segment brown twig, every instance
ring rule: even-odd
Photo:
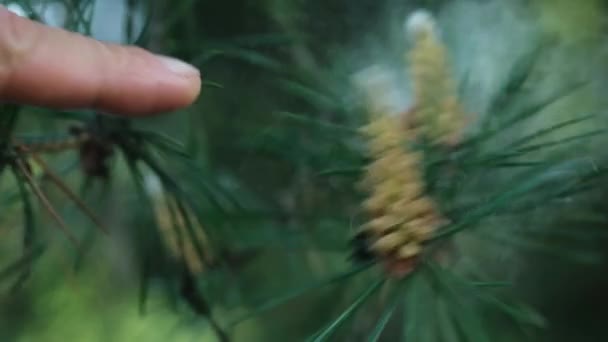
[[[57,153],[69,150],[77,149],[86,141],[91,137],[87,132],[79,132],[76,134],[59,140],[36,142],[26,142],[16,138],[12,138],[12,144],[22,151],[30,153]]]
[[[61,230],[65,233],[69,240],[73,243],[77,249],[79,245],[78,241],[72,233],[68,228],[65,222],[61,217],[55,210],[49,200],[38,186],[29,171],[20,158],[16,158],[15,162],[36,196],[40,201],[45,208],[51,215],[58,224]]]
[[[45,173],[54,184],[87,215],[92,222],[105,234],[109,234],[109,230],[105,227],[101,221],[89,207],[64,183],[58,175],[51,170],[43,159],[38,155],[32,152],[31,156],[36,163],[43,169]]]

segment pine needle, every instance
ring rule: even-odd
[[[303,295],[308,292],[317,289],[321,287],[339,282],[349,278],[369,268],[373,263],[367,263],[354,268],[338,275],[322,280],[301,288],[299,288],[284,295],[280,295],[273,298],[269,301],[259,306],[249,313],[235,320],[229,327],[233,327],[253,317],[277,307]]]
[[[335,331],[340,325],[356,312],[361,305],[372,295],[376,292],[385,281],[385,279],[380,279],[368,288],[365,292],[361,294],[357,300],[350,305],[341,315],[334,320],[326,327],[318,333],[314,334],[310,341],[315,342],[326,341]]]
[[[67,225],[63,219],[56,211],[42,190],[38,186],[28,170],[24,165],[21,159],[16,159],[15,162],[20,171],[25,177],[28,184],[29,184],[35,195],[39,200],[43,206],[56,222],[60,228],[74,246],[78,249],[79,243],[77,239],[69,229]]]
[[[368,338],[368,342],[377,342],[380,338],[388,323],[396,310],[403,301],[404,293],[400,290],[404,290],[402,286],[399,286],[396,291],[398,291],[397,295],[393,296],[392,301],[386,307],[373,330],[370,334]]]
[[[71,200],[77,205],[82,212],[86,214],[93,223],[104,233],[109,235],[109,230],[105,226],[92,210],[92,209],[85,204],[61,179],[55,172],[51,170],[44,160],[34,153],[30,155],[36,163],[43,169],[45,173],[54,184]]]

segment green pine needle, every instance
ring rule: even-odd
[[[44,250],[43,246],[38,246],[32,248],[23,255],[17,260],[0,270],[0,282],[4,281],[17,273],[24,272],[29,272],[27,271],[31,266],[32,262],[41,256]]]
[[[327,286],[341,282],[358,274],[368,269],[371,265],[371,263],[361,265],[332,277],[318,281],[308,285],[293,290],[283,295],[277,296],[257,307],[250,312],[232,322],[229,326],[233,327],[245,321],[284,304],[309,292]]]
[[[402,302],[404,296],[403,291],[405,287],[401,286],[396,290],[398,292],[397,295],[392,296],[391,300],[385,308],[383,312],[377,322],[376,325],[370,334],[367,340],[369,342],[377,342],[380,338],[387,325],[395,312],[399,306]]]
[[[449,309],[455,322],[466,338],[466,341],[472,341],[487,342],[491,341],[487,331],[483,324],[484,322],[483,316],[477,311],[475,307],[465,301],[464,298],[470,298],[470,296],[465,297],[466,293],[462,289],[457,287],[457,283],[455,283],[446,270],[432,263],[428,262],[425,264],[438,284],[440,291],[445,294],[448,301]]]
[[[381,286],[385,281],[384,279],[380,279],[372,285],[364,292],[341,314],[324,328],[320,331],[315,334],[308,340],[312,342],[317,342],[326,341],[336,331],[338,327],[354,314],[365,302],[368,298],[372,296]]]

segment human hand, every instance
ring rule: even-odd
[[[46,26],[15,15],[0,4],[0,102],[18,103],[60,109],[86,108],[126,116],[137,116],[150,115],[182,108],[192,103],[200,93],[201,81],[199,71],[188,64],[168,57],[158,56],[139,48],[105,43],[63,30]]]

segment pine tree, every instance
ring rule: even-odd
[[[315,341],[602,341],[602,298],[606,216],[603,203],[606,168],[602,108],[593,91],[601,88],[601,63],[587,57],[600,51],[597,42],[580,42],[576,49],[590,53],[582,60],[553,25],[551,31],[535,20],[567,5],[500,1],[233,1],[229,3],[201,1],[116,1],[124,15],[107,15],[106,0],[19,1],[1,2],[31,18],[97,37],[107,37],[185,59],[202,68],[204,81],[202,98],[191,108],[159,118],[127,120],[89,111],[61,111],[4,104],[0,109],[0,204],[4,214],[0,218],[0,338],[4,340],[122,340]],[[594,73],[576,78],[579,69]],[[85,298],[84,309],[73,304]]]

